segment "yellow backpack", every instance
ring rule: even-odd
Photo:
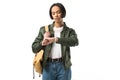
[[[33,60],[33,80],[35,77],[34,68],[36,72],[39,73],[39,77],[42,73],[42,64],[41,63],[44,52],[44,50],[42,48],[35,56]],[[49,30],[48,26],[49,25],[45,26],[45,31],[48,32]]]

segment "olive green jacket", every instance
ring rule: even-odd
[[[74,30],[71,28],[67,27],[65,23],[64,22],[63,31],[61,33],[60,38],[58,38],[58,42],[56,43],[61,44],[62,56],[62,58],[64,65],[65,68],[69,68],[71,65],[71,58],[70,51],[70,47],[75,46],[77,46],[79,42],[78,41],[77,35],[75,31],[76,30]],[[48,45],[43,47],[41,44],[42,40],[43,40],[43,36],[45,32],[45,27],[43,27],[45,26],[41,27],[38,35],[34,41],[32,45],[32,51],[35,53],[39,52],[42,48],[44,48],[44,52],[45,50],[43,57],[43,68],[46,64],[46,62],[49,56],[49,54],[51,50],[52,44]],[[49,30],[52,38],[54,35],[54,30],[53,32],[54,23],[49,25]]]

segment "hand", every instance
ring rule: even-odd
[[[44,38],[50,37],[50,32],[45,32],[44,34]]]
[[[49,37],[45,38],[42,42],[42,46],[45,46],[53,43],[54,41],[55,43],[55,38],[53,37]]]
[[[48,45],[48,42],[50,42],[46,39],[45,38],[42,42],[42,46],[44,46]]]
[[[49,41],[46,43],[50,44],[54,42],[55,42],[55,38],[53,37],[49,37],[45,38],[45,39]]]
[[[42,42],[42,46],[44,46],[49,45],[49,41],[45,38],[48,38],[50,36],[50,32],[45,32],[44,34],[44,38]]]

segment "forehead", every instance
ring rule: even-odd
[[[53,6],[51,10],[51,12],[61,11],[59,10],[61,9],[57,6]]]

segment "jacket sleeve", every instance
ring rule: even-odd
[[[79,43],[76,32],[74,31],[76,30],[71,29],[66,33],[64,34],[69,36],[65,37],[58,38],[58,42],[56,42],[66,46],[77,46]]]
[[[38,52],[43,48],[42,44],[43,36],[42,32],[42,28],[40,28],[38,36],[37,36],[32,44],[32,49],[33,53],[37,53]]]

